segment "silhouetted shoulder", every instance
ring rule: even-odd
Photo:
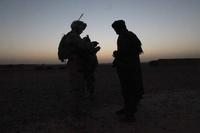
[[[134,33],[130,31],[128,31],[128,35],[130,40],[133,40],[131,41],[135,46],[138,54],[139,52],[139,54],[143,53],[143,50],[141,46],[142,44],[140,40],[135,33]]]
[[[73,40],[73,39],[77,40],[75,39],[81,39],[79,35],[75,33],[71,32],[70,32],[66,34],[66,36]]]
[[[127,35],[128,33],[128,36],[135,38],[137,38],[136,34],[131,31],[128,31]]]

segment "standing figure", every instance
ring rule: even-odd
[[[99,47],[93,47],[87,42],[79,36],[85,29],[87,25],[87,24],[79,20],[76,21],[72,22],[71,27],[71,31],[64,35],[60,42],[58,50],[58,56],[59,58],[62,62],[67,59],[68,60],[67,65],[69,69],[69,74],[71,87],[71,91],[73,100],[72,111],[75,117],[80,118],[82,114],[83,115],[84,110],[85,84],[84,71],[88,66],[85,65],[87,60],[88,55],[95,53],[101,48]],[[92,43],[94,42],[89,42]]]
[[[99,43],[95,41],[91,42],[91,41],[88,35],[82,39],[89,43],[87,44],[94,48],[96,52],[90,53],[91,54],[86,54],[85,59],[87,60],[85,60],[84,77],[86,81],[85,83],[86,85],[86,89],[87,95],[90,99],[91,100],[95,99],[94,98],[95,88],[95,74],[96,68],[98,64],[97,53],[100,49],[100,46],[99,49],[96,48],[98,44]]]
[[[118,111],[117,110],[116,114],[121,116],[121,121],[134,122],[135,118],[134,114],[135,114],[137,110],[137,106],[144,92],[142,78],[141,67],[140,60],[139,56],[143,51],[141,47],[141,43],[137,36],[132,32],[127,30],[124,20],[118,20],[113,23],[112,26],[116,33],[117,34],[119,35],[117,41],[117,50],[113,52],[113,57],[115,58],[113,62],[113,67],[116,67],[117,72],[120,82],[121,86],[121,90],[124,102],[124,107]]]

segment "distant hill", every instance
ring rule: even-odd
[[[200,64],[200,58],[179,58],[177,59],[161,59],[150,61],[149,64],[151,66],[161,66],[159,65],[163,66],[178,65],[178,66],[182,65],[186,66],[184,65],[191,66],[199,66]]]

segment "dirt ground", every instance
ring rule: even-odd
[[[42,66],[12,66],[0,68],[0,133],[191,133],[200,133],[200,127],[200,66],[156,66],[152,67],[144,63],[142,67],[145,90],[145,95],[139,106],[139,110],[136,114],[137,122],[133,123],[124,123],[120,122],[114,112],[122,107],[122,98],[120,94],[120,86],[115,69],[110,66],[112,65],[100,65],[97,70],[96,75],[96,91],[94,101],[88,100],[86,104],[87,114],[80,120],[74,119],[70,114],[70,105],[73,104],[73,100],[71,100],[70,89],[68,74],[68,69],[64,69],[59,66],[50,66],[46,67]]]

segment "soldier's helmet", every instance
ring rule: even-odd
[[[84,30],[87,26],[87,24],[82,21],[78,20],[74,21],[73,21],[71,25],[71,29],[74,30],[78,30],[76,29],[80,30]]]

